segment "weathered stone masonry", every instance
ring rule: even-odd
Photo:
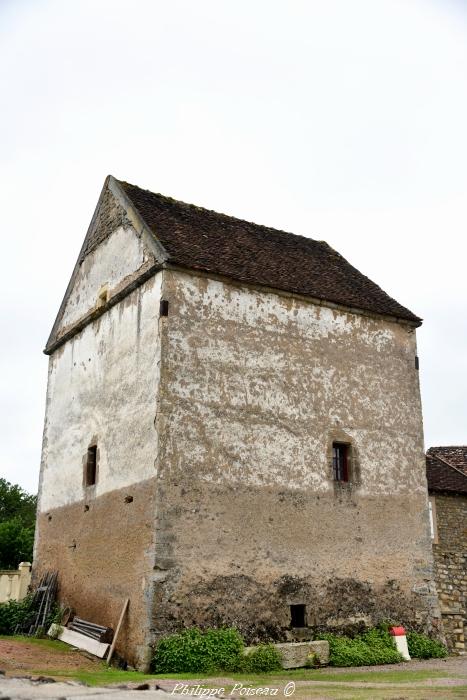
[[[305,606],[305,625],[313,630],[355,628],[388,618],[429,631],[438,629],[439,614],[430,541],[415,333],[420,320],[357,271],[326,244],[261,227],[155,195],[108,178],[46,348],[50,356],[34,575],[49,567],[59,569],[60,597],[82,616],[106,625],[114,626],[124,599],[130,597],[129,613],[117,650],[131,662],[147,668],[151,643],[161,635],[192,625],[235,624],[249,641],[291,638],[291,606]],[[349,481],[335,481],[332,461],[333,443],[347,444]],[[97,483],[86,485],[86,455],[90,446],[97,451]]]
[[[448,645],[452,651],[463,652],[467,651],[466,641],[467,635],[467,496],[450,494],[442,495],[437,493],[434,497],[436,511],[437,533],[437,541],[433,546],[435,566],[435,573],[439,596],[444,629]]]
[[[444,630],[448,646],[453,653],[465,653],[467,649],[467,472],[467,446],[457,446],[455,447],[433,447],[428,450],[426,460],[427,476],[432,517],[432,531],[436,581],[439,597]]]

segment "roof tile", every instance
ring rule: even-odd
[[[156,194],[125,182],[118,182],[149,228],[162,244],[169,256],[169,262],[185,267],[216,274],[244,282],[283,290],[332,302],[337,304],[403,319],[420,325],[421,319],[393,299],[367,277],[351,265],[338,253],[324,242],[255,224]]]
[[[451,448],[435,447],[428,449],[426,457],[426,468],[428,487],[430,491],[436,491],[462,493],[467,493],[467,472],[445,460],[442,452],[450,450],[464,450],[464,454],[467,453],[467,447]]]

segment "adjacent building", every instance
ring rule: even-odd
[[[426,459],[430,514],[436,579],[444,629],[448,646],[453,653],[465,653],[467,649],[466,641],[467,637],[467,446],[431,447],[427,453]]]

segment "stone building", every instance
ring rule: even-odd
[[[436,580],[444,629],[448,646],[454,653],[465,653],[467,649],[466,641],[467,637],[467,446],[451,446],[447,447],[433,447],[428,450],[426,458],[430,515]]]
[[[386,617],[430,631],[439,624],[439,609],[433,576],[416,344],[419,318],[391,298],[325,243],[257,225],[157,195],[108,177],[45,350],[50,358],[35,558],[36,571],[59,569],[60,596],[84,618],[114,626],[125,597],[131,600],[118,651],[140,667],[147,665],[151,644],[158,636],[188,626],[236,625],[248,642],[263,639],[283,640],[312,630],[337,629],[373,624]]]

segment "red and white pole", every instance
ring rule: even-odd
[[[389,632],[394,638],[395,644],[397,649],[404,659],[408,661],[411,660],[408,649],[405,627],[400,626],[389,627]]]

